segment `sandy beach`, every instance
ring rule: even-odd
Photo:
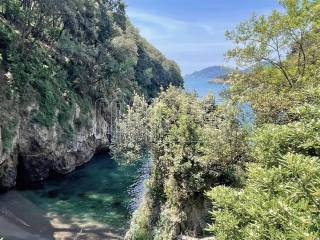
[[[6,193],[0,195],[0,236],[4,237],[4,240],[101,240],[116,240],[123,239],[122,234],[106,226],[99,224],[90,222],[90,223],[83,221],[80,219],[66,220],[52,214],[45,212],[17,192],[14,191]]]

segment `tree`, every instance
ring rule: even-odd
[[[229,81],[233,83],[230,89],[229,94],[234,101],[249,102],[255,112],[256,116],[256,124],[271,123],[285,123],[292,120],[288,114],[290,108],[303,104],[306,100],[304,96],[306,90],[318,85],[319,81],[318,67],[319,65],[319,49],[318,44],[320,37],[319,30],[319,5],[318,1],[305,0],[285,0],[280,2],[285,11],[273,11],[270,16],[253,16],[250,20],[239,25],[236,30],[227,33],[227,37],[235,42],[237,46],[228,52],[227,56],[234,59],[241,66],[250,66],[246,71],[239,71],[229,75]]]
[[[287,84],[292,87],[298,82],[303,80],[310,64],[317,60],[313,54],[306,49],[317,42],[318,36],[316,19],[319,19],[319,2],[310,0],[281,0],[280,3],[287,12],[283,13],[275,9],[270,16],[253,16],[250,20],[239,25],[235,31],[227,32],[226,35],[229,40],[233,40],[238,46],[227,53],[228,58],[235,58],[238,64],[242,65],[269,64],[273,66],[280,71]]]
[[[0,42],[2,62],[5,69],[13,75],[13,85],[21,104],[33,101],[40,103],[39,112],[34,114],[37,123],[50,127],[58,120],[63,123],[68,124],[67,109],[73,109],[76,104],[82,107],[82,112],[88,113],[89,105],[98,102],[111,102],[116,94],[127,103],[132,100],[135,92],[144,93],[148,99],[158,94],[161,87],[167,88],[170,84],[180,85],[182,81],[179,70],[174,63],[167,64],[165,57],[142,39],[138,32],[126,18],[124,1],[115,0],[3,0],[0,4],[2,19],[0,23]],[[156,63],[161,72],[145,72],[150,76],[165,80],[158,84],[152,83],[147,86],[141,83],[136,72],[140,71],[138,61],[138,45],[147,46],[144,53],[151,66]],[[179,79],[161,78],[165,76],[172,76],[175,74]],[[28,95],[33,95],[36,99],[28,98]],[[65,130],[71,128],[64,126]],[[65,116],[60,116],[62,111]]]

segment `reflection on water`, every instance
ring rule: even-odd
[[[144,190],[144,180],[147,178],[149,170],[149,161],[140,161],[131,166],[125,166],[119,165],[106,154],[96,155],[90,163],[80,168],[74,172],[66,176],[55,177],[45,182],[41,189],[25,191],[22,194],[42,209],[52,215],[56,215],[65,220],[80,219],[82,223],[91,222],[100,223],[111,227],[118,230],[125,230],[128,226],[131,214],[136,208]]]

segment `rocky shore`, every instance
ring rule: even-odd
[[[104,118],[95,113],[95,109],[91,109],[90,119],[86,125],[79,129],[75,124],[79,115],[80,109],[76,109],[70,121],[70,125],[77,130],[71,137],[66,138],[65,134],[58,122],[50,128],[33,123],[30,120],[31,112],[38,108],[36,104],[30,106],[22,113],[13,115],[15,122],[17,122],[11,132],[11,143],[9,149],[5,149],[0,130],[0,190],[9,190],[17,185],[24,186],[29,186],[34,183],[45,180],[51,174],[66,174],[71,172],[91,159],[97,150],[107,149],[109,145],[108,124]],[[0,107],[2,108],[6,105],[2,103]]]

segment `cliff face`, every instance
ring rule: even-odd
[[[108,148],[109,144],[109,124],[105,118],[100,114],[95,112],[95,109],[90,109],[90,119],[86,125],[78,130],[71,138],[67,139],[58,122],[55,122],[53,126],[49,128],[36,124],[30,122],[31,112],[39,106],[35,103],[23,111],[23,115],[15,115],[13,121],[17,122],[11,130],[11,143],[9,148],[4,148],[1,135],[0,148],[0,188],[5,189],[12,188],[18,183],[23,186],[27,186],[32,183],[41,181],[45,179],[52,173],[64,174],[69,173],[79,166],[89,161],[97,150],[103,150]],[[75,123],[78,117],[77,112],[70,118],[71,127],[76,128]]]
[[[127,19],[123,2],[118,0],[106,1],[90,0],[40,1],[36,0],[24,1],[9,0],[0,3],[0,151],[0,189],[7,189],[18,185],[25,185],[43,180],[53,173],[65,174],[73,171],[76,167],[88,162],[97,150],[108,149],[112,123],[121,107],[123,111],[135,93],[144,94],[148,100],[158,95],[161,88],[166,88],[171,84],[181,87],[183,81],[178,66],[164,57],[161,53],[144,40]]]

